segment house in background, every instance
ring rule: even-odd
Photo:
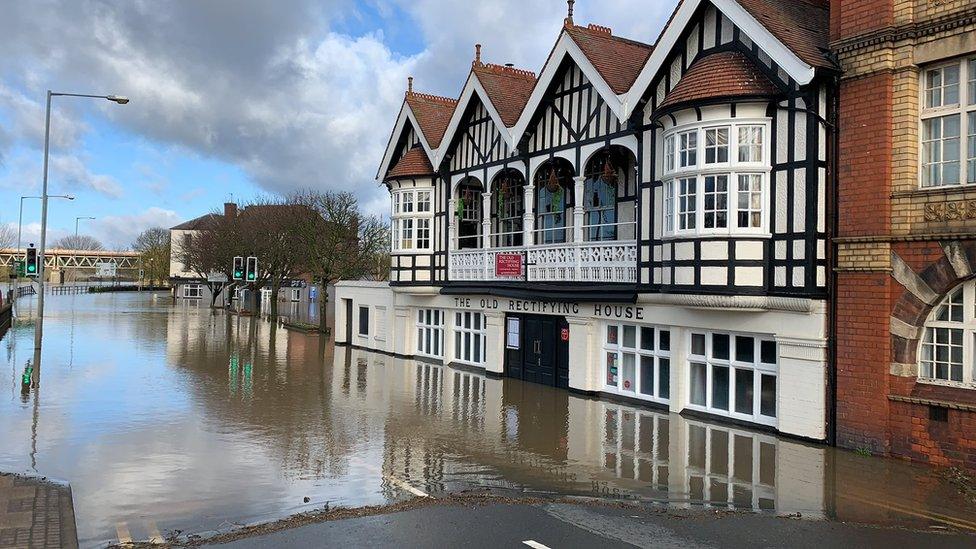
[[[181,261],[183,251],[193,236],[209,228],[223,217],[232,217],[245,213],[268,215],[287,215],[287,209],[294,206],[264,205],[249,206],[239,211],[235,203],[224,203],[224,214],[210,213],[170,228],[171,243],[170,282],[176,302],[196,304],[203,303],[209,305],[212,295],[206,279],[198,273],[188,269]],[[278,308],[281,314],[306,319],[317,316],[317,309],[309,306],[319,300],[319,287],[305,274],[286,281],[279,293],[279,304],[289,305],[287,309]],[[241,288],[235,288],[228,292],[223,292],[218,299],[217,306],[226,306],[240,299]],[[271,288],[262,288],[260,297],[262,306],[266,306],[271,297]],[[210,276],[215,280],[227,280],[223,274],[217,273]]]

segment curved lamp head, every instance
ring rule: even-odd
[[[108,100],[116,103],[122,105],[129,103],[129,98],[124,96],[110,95],[105,97]]]

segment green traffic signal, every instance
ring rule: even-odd
[[[27,270],[27,272],[31,273],[36,272],[36,265],[30,264],[32,265],[28,265]]]

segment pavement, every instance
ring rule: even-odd
[[[953,532],[916,531],[738,513],[698,511],[652,510],[557,503],[528,504],[505,504],[429,506],[390,514],[352,518],[312,524],[208,547],[235,549],[275,547],[304,548],[335,547],[447,547],[561,549],[567,548],[666,547],[689,549],[720,547],[787,547],[792,548],[907,547],[976,548],[976,536]]]
[[[0,549],[53,548],[78,548],[78,542],[70,487],[66,484],[56,482],[40,477],[29,477],[0,473]]]

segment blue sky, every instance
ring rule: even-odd
[[[373,178],[401,102],[407,75],[415,76],[417,90],[457,96],[469,69],[475,42],[484,43],[485,60],[539,71],[558,33],[567,8],[563,0],[362,0],[227,0],[152,2],[114,2],[110,0],[41,0],[5,5],[0,24],[0,225],[16,225],[19,197],[40,192],[45,90],[127,95],[132,99],[127,106],[85,99],[57,98],[52,128],[51,194],[72,193],[77,200],[50,202],[49,236],[52,240],[73,233],[76,216],[97,217],[82,222],[82,233],[94,235],[111,248],[126,247],[145,227],[168,227],[216,209],[232,197],[238,201],[308,188],[352,191],[369,213],[385,213],[388,198]],[[676,0],[578,0],[576,21],[613,27],[615,34],[653,43]],[[24,210],[25,242],[38,239],[40,201],[28,200]]]

